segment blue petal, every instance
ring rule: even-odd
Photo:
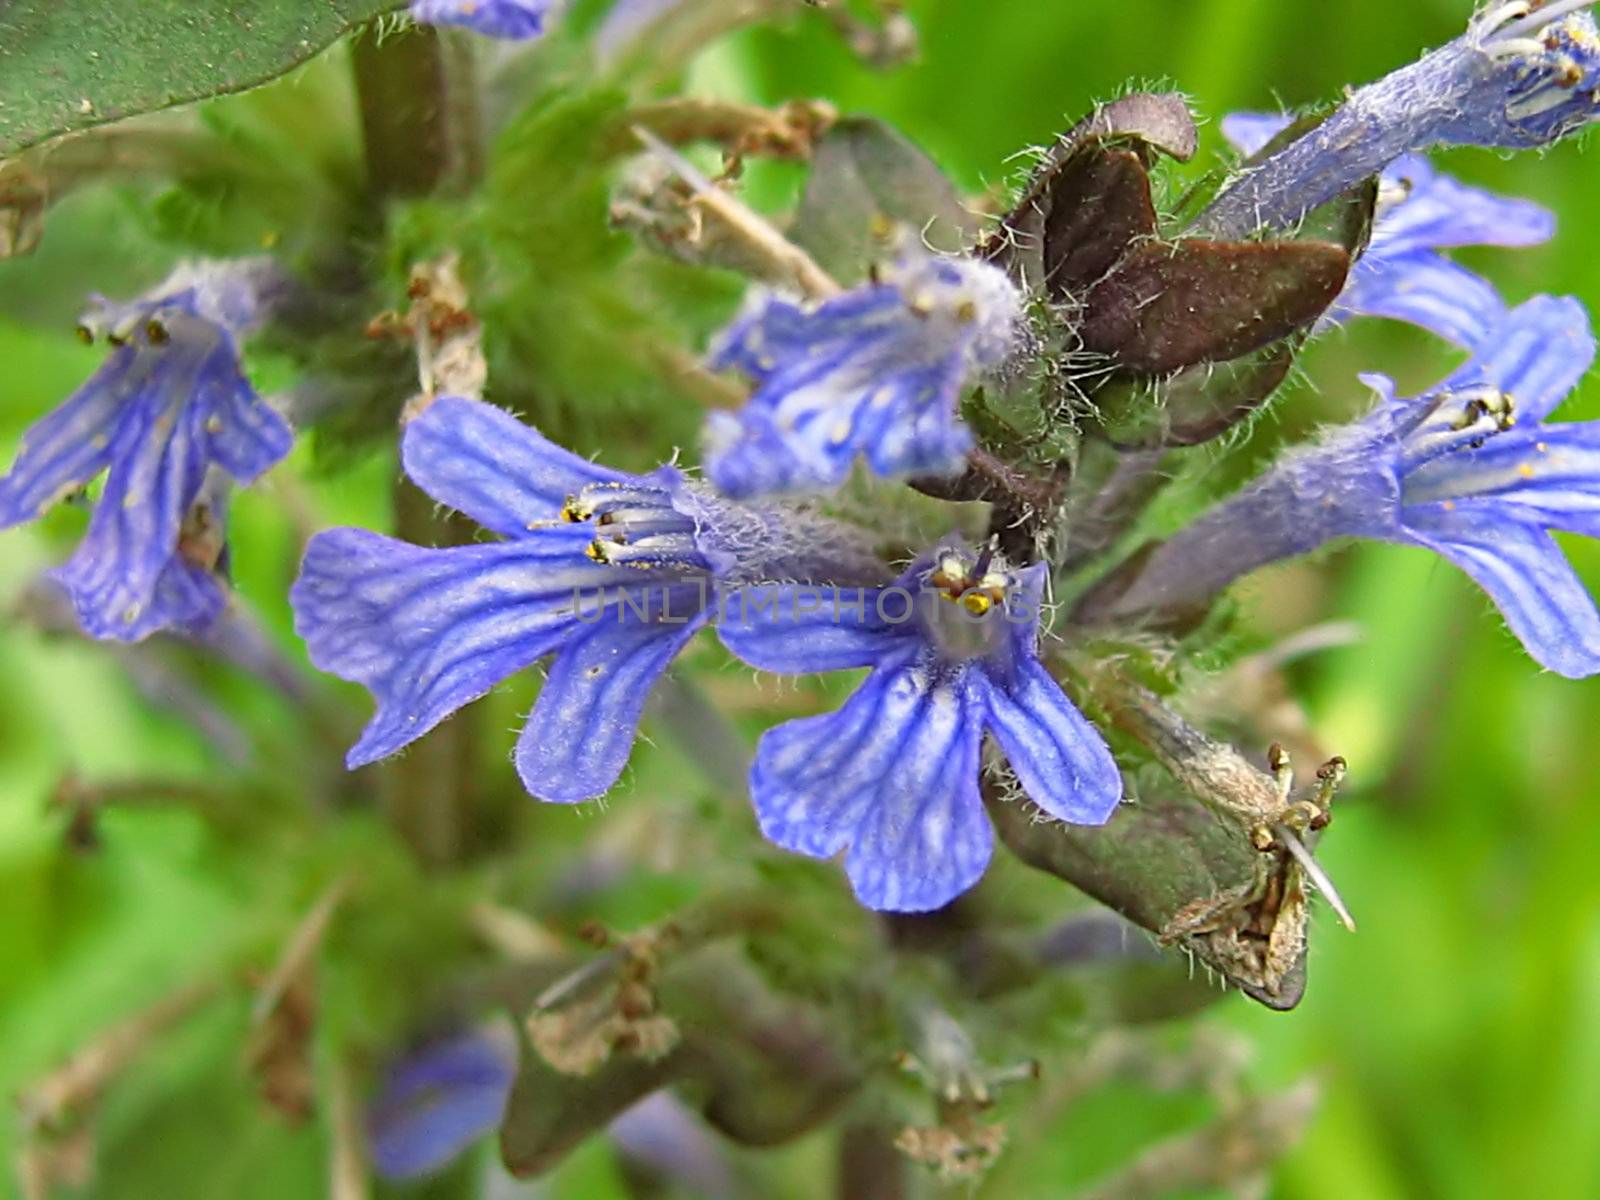
[[[1285,114],[1256,112],[1236,112],[1224,116],[1221,122],[1221,130],[1226,140],[1244,157],[1251,157],[1260,151],[1275,137],[1292,123],[1293,117]]]
[[[838,712],[789,722],[762,736],[751,775],[751,792],[763,834],[782,848],[824,858],[847,848],[846,869],[858,898],[868,907],[888,911],[927,911],[944,906],[982,877],[992,852],[992,833],[977,790],[982,717],[964,672],[952,671],[937,678],[931,665],[908,653],[880,664]]]
[[[137,351],[130,347],[118,349],[104,366],[61,406],[29,428],[23,436],[18,457],[10,473],[0,478],[0,529],[36,519],[56,501],[94,479],[110,462],[111,440],[124,397],[119,388]]]
[[[721,413],[709,428],[707,473],[726,495],[738,497],[831,489],[844,481],[857,457],[865,457],[878,475],[949,474],[959,469],[972,445],[972,437],[956,415],[956,398],[966,371],[958,355],[934,365],[914,368],[888,366],[871,382],[826,378],[780,393],[788,380],[777,377],[737,418]]]
[[[1122,797],[1122,779],[1116,763],[1103,738],[1073,705],[1037,658],[1022,661],[1005,681],[987,675],[983,691],[988,712],[988,725],[1022,786],[1038,806],[1051,815],[1070,823],[1097,825],[1107,821]]]
[[[1439,505],[1405,512],[1410,540],[1434,550],[1462,569],[1489,594],[1512,630],[1536,662],[1570,679],[1600,673],[1600,613],[1552,537],[1541,529],[1504,518],[1486,524],[1475,514],[1448,511]]]
[[[243,486],[253,482],[288,454],[295,438],[289,424],[260,398],[239,370],[237,352],[226,340],[203,361],[190,402],[205,415],[205,454]]]
[[[499,1126],[515,1075],[513,1057],[487,1036],[469,1035],[426,1048],[392,1067],[368,1115],[368,1143],[374,1167],[386,1179],[399,1180],[423,1175],[445,1166],[475,1141]]]
[[[309,543],[300,575],[290,593],[297,629],[318,668],[368,687],[377,701],[377,712],[346,760],[352,768],[386,757],[434,727],[447,716],[554,649],[580,629],[575,612],[577,594],[608,581],[615,572],[589,562],[583,554],[592,532],[578,525],[546,528],[522,541],[427,550],[359,529],[338,529],[319,534]]]
[[[915,629],[910,604],[886,597],[883,589],[825,588],[775,584],[738,589],[721,601],[717,631],[725,646],[742,661],[760,669],[789,674],[803,674],[870,666],[899,646]]]
[[[692,585],[651,588],[639,598],[648,609],[646,617],[624,604],[608,605],[591,625],[555,657],[537,703],[517,746],[515,762],[526,789],[538,798],[558,802],[577,802],[602,795],[617,782],[631,753],[643,708],[657,679],[709,618],[700,589]]]
[[[988,263],[936,257],[919,248],[896,259],[891,282],[852,289],[809,310],[769,297],[733,325],[714,348],[712,366],[740,368],[760,385],[740,414],[717,414],[706,429],[707,474],[722,491],[735,496],[832,488],[844,479],[860,456],[879,474],[948,473],[959,469],[972,439],[958,418],[956,401],[970,371],[997,365],[1011,351],[1022,317],[1021,296],[1003,273]]]
[[[1369,254],[1392,255],[1423,249],[1479,245],[1518,247],[1545,243],[1555,234],[1555,216],[1548,210],[1530,201],[1503,197],[1462,183],[1434,169],[1423,157],[1408,154],[1382,173],[1385,183],[1405,189],[1405,198],[1383,211],[1375,225]]]
[[[1488,382],[1514,397],[1516,421],[1523,426],[1541,421],[1568,396],[1595,360],[1595,342],[1584,305],[1573,297],[1536,296],[1514,309],[1467,363],[1434,391],[1448,391]]]
[[[1481,448],[1436,459],[1410,474],[1406,481],[1407,504],[1446,504],[1487,524],[1508,517],[1526,523],[1600,536],[1600,421],[1560,425],[1537,426],[1491,437]]]
[[[560,447],[503,410],[479,401],[458,397],[440,397],[405,427],[401,459],[408,476],[435,499],[467,514],[484,527],[509,537],[523,537],[533,525],[555,518],[567,498],[596,482],[637,483],[634,477],[598,466]]]
[[[1331,315],[1338,319],[1350,315],[1390,318],[1419,326],[1472,351],[1503,325],[1508,311],[1495,288],[1480,276],[1431,252],[1421,251],[1398,256],[1364,257],[1357,262],[1348,285],[1335,303]]]
[[[183,398],[161,387],[127,402],[110,446],[108,474],[85,535],[75,554],[55,575],[71,593],[85,631],[98,638],[133,640],[136,630],[149,628],[148,613],[158,582],[176,552],[183,518],[199,491],[206,471],[202,434],[195,428],[197,413],[184,407]]]
[[[412,18],[421,23],[461,26],[487,36],[511,40],[525,40],[541,35],[551,5],[549,0],[413,0],[410,10]]]

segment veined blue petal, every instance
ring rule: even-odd
[[[1549,533],[1506,517],[1486,523],[1476,514],[1449,511],[1438,505],[1419,510],[1407,510],[1407,527],[1412,541],[1428,547],[1457,565],[1487,592],[1530,655],[1544,667],[1571,679],[1600,673],[1600,613]]]
[[[149,628],[147,617],[157,583],[176,552],[183,518],[205,478],[206,461],[194,411],[183,408],[183,396],[150,391],[126,404],[109,449],[110,469],[81,544],[55,575],[71,593],[85,632],[97,638],[136,640],[135,631]]]
[[[992,854],[992,833],[977,790],[982,718],[964,672],[942,672],[916,653],[885,659],[838,712],[786,723],[762,736],[751,776],[751,791],[763,833],[779,847],[824,858],[847,848],[846,869],[859,900],[868,907],[889,911],[928,911],[942,906],[978,882]]]
[[[499,1126],[515,1075],[514,1056],[488,1036],[469,1034],[425,1048],[393,1065],[368,1113],[368,1142],[373,1165],[383,1178],[398,1180],[414,1178],[444,1167],[473,1143]]]
[[[239,370],[237,349],[225,338],[201,365],[190,402],[205,414],[204,443],[206,456],[242,485],[249,485],[286,456],[292,448],[295,434],[287,422],[263,401]]]
[[[585,559],[590,531],[577,525],[549,527],[520,541],[427,550],[359,529],[338,529],[319,534],[309,543],[300,576],[291,591],[296,627],[318,668],[368,687],[377,702],[377,713],[346,760],[352,768],[388,756],[435,726],[447,716],[559,646],[581,628],[576,612],[582,593],[614,582],[619,571]]]
[[[1581,421],[1563,426],[1533,426],[1492,437],[1475,450],[1466,450],[1430,462],[1406,477],[1406,505],[1447,503],[1456,506],[1475,506],[1486,521],[1497,512],[1541,525],[1571,528],[1574,517],[1592,521],[1600,512],[1600,421]]]
[[[1408,506],[1444,504],[1486,524],[1508,516],[1520,522],[1600,536],[1600,421],[1523,428],[1488,439],[1482,447],[1430,462],[1409,476],[1405,485]]]
[[[1513,397],[1517,424],[1524,426],[1544,420],[1571,392],[1595,360],[1595,341],[1584,305],[1574,297],[1536,296],[1513,309],[1470,361],[1446,380],[1435,392],[1460,390],[1481,383],[1491,384]]]
[[[707,472],[719,489],[734,496],[831,488],[843,480],[860,457],[878,474],[947,473],[958,469],[972,442],[957,413],[958,394],[970,375],[1001,363],[1021,336],[1022,298],[1005,274],[987,262],[937,257],[919,248],[906,250],[879,283],[859,287],[806,310],[776,297],[763,298],[721,337],[712,354],[713,367],[739,367],[759,385],[741,414],[718,414],[707,427]]]
[[[489,37],[513,40],[525,40],[541,35],[551,8],[550,0],[412,0],[410,15],[420,23],[462,26]]]
[[[732,653],[753,667],[782,673],[803,674],[870,666],[915,633],[909,595],[885,597],[883,589],[831,588],[773,584],[737,589],[722,599],[717,627],[718,636]]]
[[[523,537],[534,525],[556,519],[566,499],[593,483],[637,484],[635,477],[601,467],[558,446],[504,410],[474,399],[442,396],[405,427],[401,457],[408,476],[435,499],[463,512],[485,527],[508,537]]]
[[[644,704],[658,678],[710,617],[705,592],[693,585],[661,585],[635,591],[646,616],[628,606],[624,597],[603,609],[553,660],[539,699],[519,741],[514,760],[525,787],[538,798],[557,802],[577,802],[603,795],[620,777],[632,750]]]
[[[1477,348],[1504,322],[1507,310],[1496,289],[1480,276],[1429,251],[1415,251],[1404,255],[1361,258],[1352,272],[1349,283],[1329,312],[1335,321],[1354,315],[1388,318],[1414,324],[1469,350]]]
[[[61,498],[90,482],[104,469],[110,460],[111,440],[121,400],[114,386],[135,351],[124,347],[61,406],[24,432],[19,453],[11,471],[0,479],[0,529],[36,519]]]
[[[1382,172],[1385,186],[1395,190],[1401,198],[1384,206],[1374,227],[1369,254],[1394,255],[1420,250],[1477,245],[1524,247],[1547,242],[1555,233],[1555,215],[1535,202],[1501,196],[1461,182],[1437,170],[1420,155],[1406,155]]]
[[[1004,679],[984,673],[983,700],[987,707],[987,724],[1028,796],[1047,813],[1070,823],[1098,825],[1108,820],[1122,797],[1122,776],[1104,739],[1072,704],[1038,659],[1025,659]]]

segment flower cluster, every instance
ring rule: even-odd
[[[990,557],[942,550],[887,588],[862,587],[885,572],[848,531],[800,510],[749,507],[719,498],[667,466],[647,477],[620,474],[575,457],[492,405],[450,396],[435,401],[405,429],[402,461],[418,485],[506,540],[430,550],[357,529],[325,531],[312,540],[291,597],[298,629],[318,667],[368,687],[378,711],[348,758],[352,768],[389,756],[506,678],[547,656],[555,656],[514,758],[527,790],[548,801],[580,801],[612,788],[627,763],[645,701],[657,680],[700,629],[713,621],[725,645],[748,664],[775,671],[812,672],[872,665],[875,673],[840,714],[774,730],[757,755],[750,786],[765,830],[781,846],[824,856],[849,846],[848,871],[863,902],[878,909],[921,910],[938,907],[975,883],[990,857],[991,837],[977,792],[983,730],[990,729],[1027,792],[1045,810],[1077,822],[1103,822],[1120,797],[1120,776],[1103,742],[1072,706],[1037,658],[1042,563],[1015,574]]]
[[[744,663],[793,675],[867,668],[866,678],[839,710],[772,728],[756,749],[749,787],[763,833],[781,848],[843,861],[863,904],[897,912],[936,909],[976,884],[991,856],[992,836],[980,791],[986,743],[1039,810],[1067,823],[1100,824],[1114,813],[1123,785],[1108,745],[1062,691],[1043,640],[1067,629],[1051,610],[1051,484],[1039,483],[1009,510],[1041,523],[1023,539],[996,525],[978,550],[958,537],[895,543],[898,576],[867,532],[775,495],[834,491],[862,460],[877,477],[911,477],[927,490],[961,471],[976,440],[961,412],[985,378],[1016,382],[1050,346],[1030,333],[1029,308],[1072,320],[975,255],[935,254],[911,238],[863,285],[805,304],[760,291],[711,348],[710,367],[740,371],[753,384],[748,403],[707,423],[705,483],[672,466],[635,476],[576,457],[496,406],[456,396],[432,397],[409,414],[400,447],[405,473],[432,497],[472,518],[496,540],[428,548],[352,527],[314,536],[291,594],[296,626],[317,667],[367,687],[377,709],[347,758],[352,769],[393,755],[508,678],[548,659],[546,678],[513,757],[528,792],[554,802],[601,797],[624,773],[649,694],[707,626]],[[1534,245],[1553,232],[1544,209],[1463,186],[1415,153],[1436,142],[1539,146],[1592,119],[1600,44],[1582,3],[1508,3],[1481,13],[1462,38],[1352,96],[1320,123],[1241,113],[1224,130],[1251,159],[1191,228],[1207,238],[1281,227],[1374,173],[1382,194],[1371,238],[1319,327],[1374,314],[1412,321],[1470,350],[1471,360],[1436,388],[1405,401],[1378,375],[1379,404],[1366,418],[1301,451],[1094,591],[1076,612],[1080,620],[1132,619],[1207,599],[1253,567],[1351,535],[1428,546],[1486,588],[1538,661],[1569,676],[1600,671],[1600,618],[1547,530],[1594,531],[1600,484],[1592,423],[1550,425],[1544,420],[1590,366],[1595,344],[1577,302],[1541,297],[1510,309],[1487,281],[1443,257],[1453,245]],[[0,522],[18,524],[105,475],[84,542],[57,574],[90,635],[133,641],[161,628],[202,635],[226,606],[226,498],[288,453],[292,431],[243,376],[237,344],[283,296],[285,280],[269,262],[186,267],[141,300],[96,305],[82,328],[113,345],[108,363],[60,409],[29,431],[12,472],[0,480]],[[412,16],[511,38],[540,33],[548,4],[416,0]],[[1115,176],[1128,152],[1104,148],[1057,165]],[[1117,114],[1161,143],[1161,108],[1131,100]],[[1145,220],[1137,174],[1118,192]],[[1284,244],[1265,247],[1286,272],[1300,261]],[[1244,252],[1218,242],[1213,259],[1230,264]]]
[[[703,632],[747,668],[786,675],[863,673],[836,708],[768,727],[739,766],[762,836],[784,852],[835,860],[862,906],[896,914],[940,910],[979,884],[1010,821],[1049,818],[1051,830],[1137,819],[1110,743],[1064,687],[1105,682],[1079,665],[1092,628],[1144,653],[1147,632],[1194,626],[1218,593],[1251,570],[1354,537],[1429,549],[1476,581],[1535,660],[1565,677],[1600,675],[1600,614],[1551,531],[1600,536],[1600,421],[1550,421],[1593,364],[1597,342],[1576,299],[1541,295],[1516,305],[1444,252],[1459,246],[1535,246],[1554,235],[1550,212],[1457,182],[1422,156],[1435,146],[1543,147],[1600,116],[1600,40],[1584,0],[1510,0],[1481,10],[1462,37],[1349,96],[1321,120],[1236,113],[1223,130],[1246,157],[1202,211],[1160,212],[1151,182],[1162,158],[1193,155],[1195,122],[1181,97],[1134,94],[1101,108],[1063,139],[996,236],[961,253],[937,253],[910,236],[859,287],[840,288],[813,262],[805,300],[758,289],[709,349],[705,366],[748,383],[744,404],[705,421],[703,477],[672,464],[638,475],[581,458],[498,406],[442,391],[428,337],[440,326],[478,328],[464,298],[441,319],[391,322],[417,341],[424,393],[405,406],[398,456],[408,480],[485,531],[476,541],[430,547],[356,527],[311,536],[288,600],[312,664],[371,693],[374,712],[345,759],[352,770],[392,757],[513,677],[543,663],[544,682],[514,745],[513,768],[532,797],[569,805],[604,797],[624,776],[650,700]],[[187,266],[135,301],[93,303],[80,333],[110,346],[104,365],[60,407],[30,428],[0,488],[0,529],[35,520],[66,498],[88,492],[92,513],[78,549],[52,573],[87,635],[130,643],[166,630],[248,663],[266,657],[245,624],[229,622],[228,499],[290,453],[295,431],[247,379],[240,345],[291,293],[279,266],[255,259]],[[1089,581],[1088,572],[1127,541],[1181,448],[1235,427],[1277,391],[1305,337],[1363,316],[1405,320],[1456,345],[1465,361],[1437,385],[1408,398],[1383,374],[1362,375],[1377,400],[1363,415],[1289,452],[1235,495]],[[1266,772],[1178,719],[1152,727],[1128,699],[1164,703],[1127,674],[1094,696],[1176,785],[1210,802],[1223,775],[1259,786],[1224,815],[1249,811],[1241,846],[1272,859],[1272,877],[1228,925],[1186,896],[1146,927],[1183,922],[1275,959],[1270,994],[1301,947],[1305,881],[1328,890],[1299,834],[1321,827],[1340,763],[1311,802],[1276,751]],[[391,1070],[367,1128],[375,1166],[394,1179],[428,1173],[500,1121],[514,1074],[508,1048],[472,1034],[413,1054]],[[540,36],[557,7],[551,0],[413,0],[413,19],[515,40]],[[670,3],[624,0],[600,29],[602,60],[646,41]],[[765,225],[745,252],[806,258]],[[694,179],[692,202],[710,212],[711,183]],[[1039,269],[1002,270],[1015,249]]]

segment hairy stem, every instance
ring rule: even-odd
[[[370,189],[379,201],[422,196],[468,180],[481,159],[477,113],[461,101],[471,88],[451,84],[452,51],[438,30],[421,25],[380,39],[371,26],[353,41],[352,60],[360,108]],[[461,859],[475,843],[478,798],[474,782],[482,714],[469,707],[421,740],[405,757],[384,769],[382,796],[391,823],[424,863],[437,866]],[[473,537],[471,526],[458,516],[440,515],[433,501],[402,476],[394,491],[394,528],[400,538],[421,545],[461,544]]]

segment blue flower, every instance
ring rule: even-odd
[[[1003,364],[1022,336],[1023,299],[1001,270],[984,262],[931,255],[918,246],[904,251],[880,279],[808,308],[765,294],[722,336],[711,354],[714,368],[738,367],[759,386],[740,414],[717,414],[707,426],[707,473],[719,489],[732,496],[831,489],[843,481],[859,455],[880,475],[954,472],[960,468],[972,439],[956,413],[960,391],[978,372]]]
[[[1581,11],[1595,0],[1555,0],[1549,4],[1512,0],[1490,5],[1473,18],[1465,34],[1410,65],[1356,91],[1325,120],[1235,179],[1198,220],[1197,229],[1215,237],[1239,237],[1261,227],[1286,227],[1363,178],[1407,155],[1438,145],[1467,145],[1519,149],[1547,145],[1600,117],[1600,36],[1591,17]]]
[[[491,1036],[476,1033],[433,1044],[395,1063],[387,1073],[380,1094],[368,1111],[368,1140],[370,1156],[377,1172],[387,1179],[400,1180],[422,1176],[445,1166],[474,1142],[498,1127],[515,1077],[515,1055]]]
[[[551,0],[412,0],[410,15],[419,23],[461,26],[487,36],[504,39],[523,40],[534,38],[544,32],[544,23],[552,7]]]
[[[795,674],[869,667],[872,672],[838,712],[788,722],[763,735],[749,781],[763,835],[785,849],[821,858],[846,851],[845,868],[861,903],[882,911],[928,911],[947,903],[978,882],[992,854],[992,832],[978,791],[983,735],[991,732],[1025,792],[1048,814],[1066,821],[1096,825],[1107,820],[1122,795],[1120,773],[1105,742],[1070,702],[1037,656],[1038,624],[1046,567],[1040,563],[1017,572],[958,548],[944,548],[914,565],[893,587],[819,592],[793,587],[751,589],[726,603],[718,632],[733,654],[759,668]]]
[[[368,687],[378,711],[346,759],[353,768],[391,755],[506,678],[554,654],[544,686],[516,749],[515,764],[528,791],[546,800],[571,802],[599,796],[613,785],[627,763],[645,701],[654,683],[710,617],[720,590],[750,579],[815,578],[818,571],[862,571],[872,559],[818,518],[738,508],[666,468],[644,477],[608,470],[563,450],[500,409],[474,400],[446,396],[436,401],[405,430],[401,453],[407,473],[425,490],[506,540],[429,550],[360,529],[336,529],[313,537],[291,596],[297,627],[317,667]]]
[[[1506,309],[1493,285],[1438,253],[1440,249],[1472,245],[1527,246],[1545,242],[1554,234],[1554,216],[1532,202],[1505,198],[1463,184],[1437,171],[1420,155],[1405,155],[1381,172],[1378,208],[1369,244],[1353,268],[1348,285],[1323,319],[1325,326],[1356,316],[1386,317],[1419,325],[1471,351],[1504,320]],[[1255,154],[1289,123],[1289,117],[1262,113],[1237,113],[1223,119],[1223,134],[1245,155]]]
[[[105,480],[84,538],[70,560],[52,574],[69,592],[84,632],[98,638],[135,642],[162,628],[198,634],[211,625],[226,607],[225,510],[229,479],[248,485],[288,453],[294,436],[285,421],[262,401],[241,371],[236,338],[250,330],[285,282],[265,259],[184,267],[145,297],[128,303],[97,302],[80,327],[87,341],[104,334],[114,347],[108,360],[71,398],[25,433],[14,468],[0,480],[0,529],[33,520],[104,473]]]
[[[1351,535],[1425,547],[1456,564],[1486,591],[1531,656],[1549,670],[1574,678],[1600,673],[1600,613],[1548,530],[1600,536],[1600,421],[1549,424],[1546,419],[1591,367],[1596,349],[1586,312],[1574,298],[1536,297],[1513,310],[1476,356],[1436,388],[1416,398],[1397,399],[1393,382],[1381,375],[1363,376],[1381,398],[1369,416],[1286,458],[1254,484],[1183,530],[1148,556],[1134,585],[1118,598],[1109,615],[1123,617],[1158,609],[1176,611],[1201,602],[1250,570]]]

